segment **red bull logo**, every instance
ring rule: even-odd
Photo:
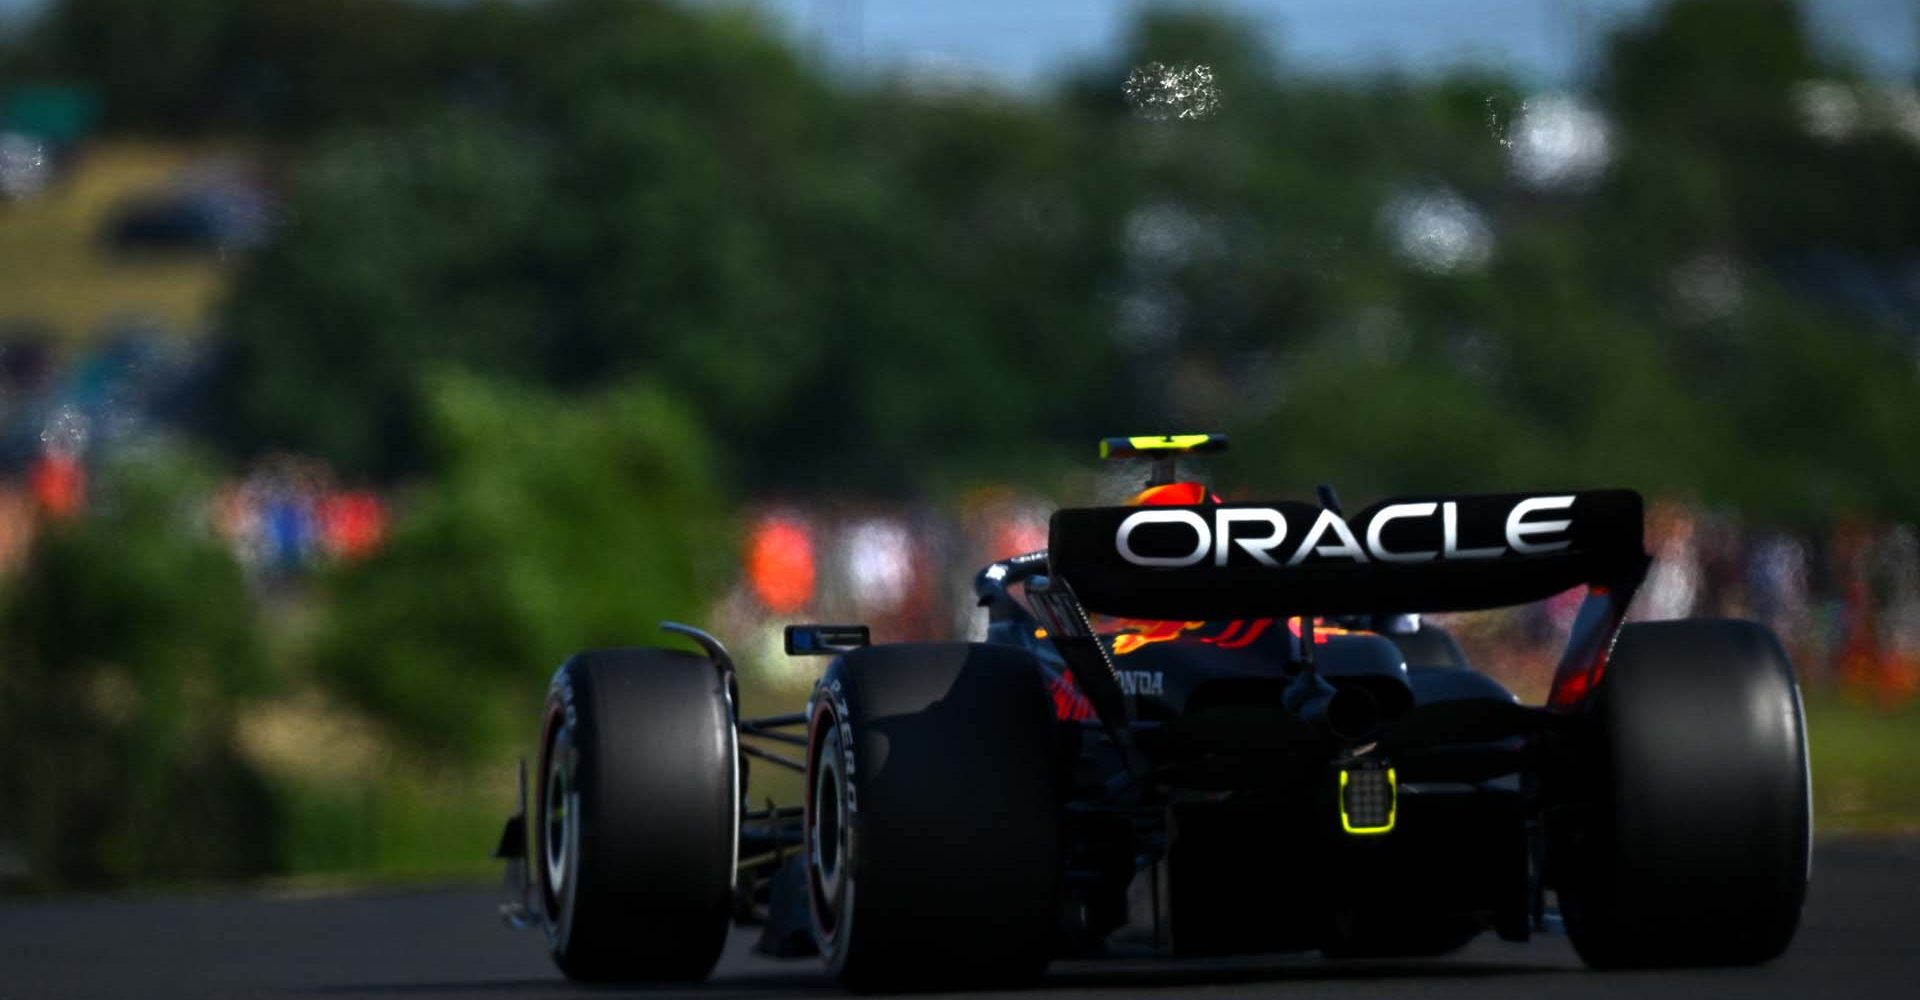
[[[1126,624],[1121,632],[1113,636],[1112,653],[1116,656],[1125,656],[1153,643],[1175,640],[1189,632],[1205,627],[1209,623],[1202,621],[1189,622],[1169,621],[1137,621]]]

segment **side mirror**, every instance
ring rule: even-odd
[[[865,625],[796,624],[786,626],[784,632],[785,651],[789,656],[834,655],[871,644],[870,629]]]

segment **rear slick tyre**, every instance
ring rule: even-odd
[[[710,660],[687,652],[652,649],[618,649],[578,653],[559,669],[550,688],[542,731],[541,765],[529,824],[533,838],[532,862],[554,962],[572,980],[595,983],[684,981],[704,978],[716,963],[730,926],[737,844],[738,752],[731,699],[721,673]]]
[[[1571,941],[1584,962],[1596,968],[1745,965],[1767,962],[1785,950],[1796,930],[1808,882],[1811,823],[1804,714],[1792,667],[1773,632],[1748,621],[1692,620],[1629,624],[1622,629],[1592,706],[1590,739],[1582,744],[1581,804],[1562,844],[1567,856],[1556,886]]]
[[[855,992],[1014,986],[1040,977],[1055,946],[1058,928],[1058,800],[1053,719],[1039,668],[1028,653],[1000,647],[952,643],[870,647],[846,653],[828,668],[812,697],[804,823],[809,899],[819,949],[834,976]]]

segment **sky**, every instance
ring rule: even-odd
[[[1251,22],[1288,64],[1313,72],[1364,72],[1387,68],[1417,72],[1474,62],[1538,84],[1571,84],[1612,23],[1639,16],[1655,5],[1650,0],[1156,0],[1154,6],[1227,10]],[[1140,0],[703,0],[763,8],[799,39],[841,62],[879,70],[903,69],[970,74],[1017,86],[1034,85],[1116,47]],[[1847,54],[1872,75],[1910,79],[1920,72],[1920,3],[1915,0],[1810,0],[1806,4],[1815,31],[1830,50]]]

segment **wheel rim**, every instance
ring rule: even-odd
[[[812,792],[812,807],[808,834],[809,860],[822,929],[831,935],[837,928],[841,890],[851,863],[850,829],[844,806],[846,799],[846,779],[842,766],[842,746],[838,725],[829,728],[821,742]]]
[[[555,752],[547,779],[545,799],[543,803],[543,851],[549,889],[557,899],[566,885],[573,855],[578,818],[577,796],[573,793],[569,771],[561,754]]]

